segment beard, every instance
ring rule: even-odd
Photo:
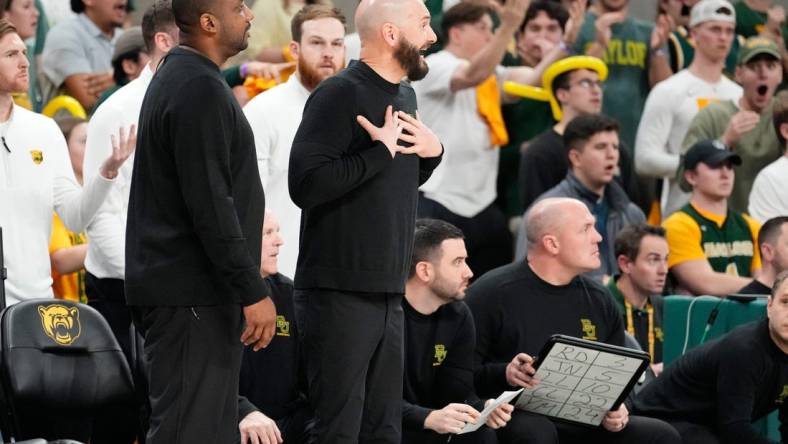
[[[424,60],[422,60],[421,53],[418,47],[409,42],[405,37],[401,37],[398,45],[395,50],[393,55],[405,72],[410,81],[417,81],[422,79],[427,75],[429,68]]]
[[[430,287],[430,290],[442,300],[449,302],[463,300],[465,296],[465,292],[459,288],[456,284],[454,285],[443,277],[439,275]],[[467,281],[463,284],[467,287]]]
[[[309,91],[314,90],[323,80],[336,74],[344,67],[337,64],[338,63],[333,63],[334,71],[330,74],[322,74],[321,72],[309,65],[305,59],[299,57],[297,63],[297,71],[299,75],[299,78],[303,86]]]

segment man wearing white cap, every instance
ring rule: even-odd
[[[647,99],[637,134],[635,152],[635,166],[639,174],[663,179],[661,206],[662,216],[666,217],[677,210],[688,201],[689,195],[680,190],[678,176],[683,141],[693,117],[707,104],[723,100],[737,100],[742,94],[742,88],[723,75],[726,59],[733,43],[736,19],[734,8],[726,0],[702,0],[690,10],[690,33],[696,44],[696,53],[690,66],[655,86]]]

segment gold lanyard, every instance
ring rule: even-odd
[[[652,362],[654,362],[655,356],[654,352],[655,348],[655,340],[653,318],[653,314],[654,310],[652,305],[647,302],[646,309],[648,316],[648,342],[649,352]],[[627,322],[626,326],[627,332],[636,338],[633,319],[633,306],[627,301],[625,301],[626,314]]]

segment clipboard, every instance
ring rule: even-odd
[[[599,426],[608,411],[617,410],[649,365],[650,357],[645,352],[562,335],[554,335],[543,346],[534,365],[537,371],[534,377],[541,382],[534,389],[525,388],[518,399],[514,407],[527,411],[548,416],[562,421],[590,426]]]

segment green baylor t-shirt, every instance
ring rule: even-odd
[[[603,58],[609,69],[609,75],[604,84],[603,113],[618,120],[621,126],[621,138],[624,144],[634,149],[636,132],[649,90],[648,76],[650,53],[650,40],[654,25],[629,16],[624,22],[611,26],[612,36]],[[596,15],[588,12],[575,45],[576,52],[583,53],[594,43]]]

